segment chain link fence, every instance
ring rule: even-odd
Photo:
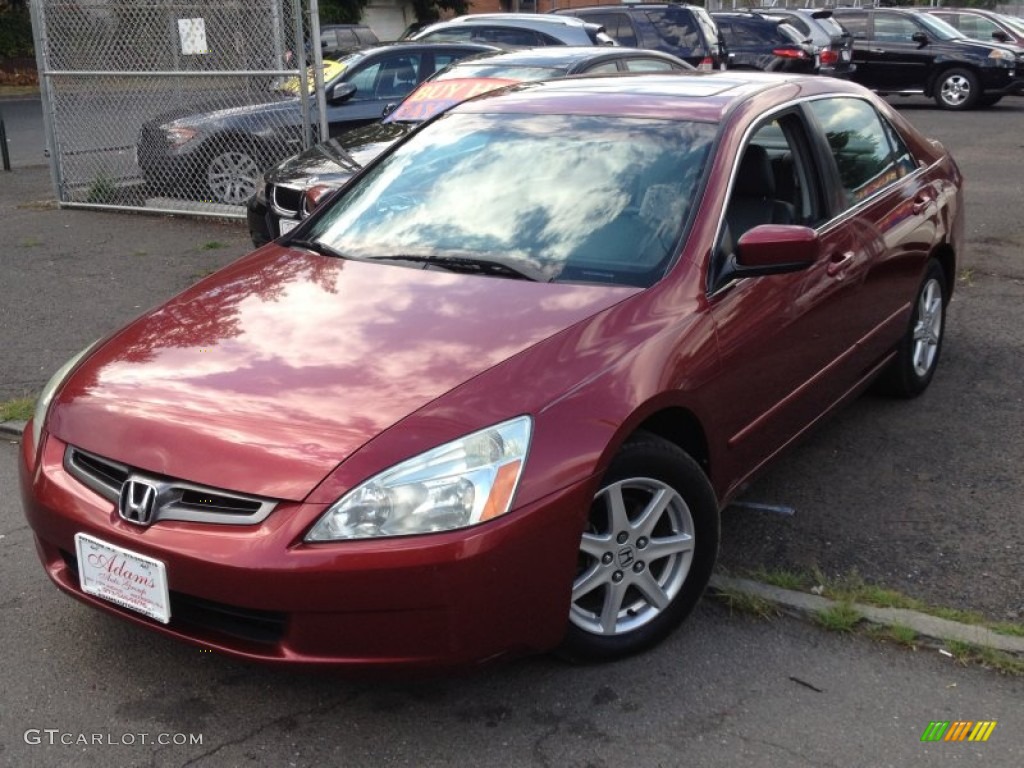
[[[261,170],[313,143],[323,128],[323,82],[320,46],[307,43],[320,38],[315,0],[35,0],[31,6],[51,168],[59,202],[67,206],[142,208],[166,212],[243,217],[245,201],[254,193]]]

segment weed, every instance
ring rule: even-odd
[[[863,617],[849,602],[841,602],[816,614],[816,622],[822,627],[831,631],[846,633],[852,632]]]
[[[1011,622],[1001,622],[990,625],[989,628],[995,633],[1009,636],[1024,637],[1024,625],[1009,623]]]
[[[804,574],[789,570],[781,569],[770,569],[761,568],[750,574],[750,578],[784,589],[799,591],[805,590],[810,586],[808,577]]]
[[[10,399],[5,401],[0,401],[0,422],[11,420],[27,421],[32,416],[36,398],[29,396]]]
[[[19,241],[19,247],[23,247],[25,248],[32,247],[36,247],[42,245],[42,241],[37,238],[33,237],[23,238],[23,239]]]
[[[715,597],[724,602],[731,612],[741,613],[761,619],[773,618],[779,616],[779,610],[773,603],[760,597],[729,588],[722,588],[715,590]]]
[[[903,625],[895,624],[886,628],[886,634],[890,640],[906,647],[917,648],[918,633],[913,629]]]
[[[91,203],[100,204],[109,203],[113,201],[117,195],[117,187],[113,181],[104,174],[100,173],[95,178],[89,188],[86,195],[86,202]]]
[[[213,240],[215,241],[209,241],[205,243],[201,246],[201,250],[216,250],[221,249],[227,247],[227,244],[219,241]]]

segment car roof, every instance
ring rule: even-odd
[[[680,61],[677,57],[654,50],[626,47],[582,46],[546,46],[541,47],[486,54],[454,62],[451,67],[456,68],[482,62],[490,64],[500,64],[528,66],[566,66],[604,57],[615,58],[632,55],[642,55],[676,62]]]
[[[666,3],[639,3],[627,2],[620,4],[598,4],[582,6],[575,6],[559,10],[563,13],[570,13],[579,10],[607,10],[626,11],[638,9],[662,9],[670,7],[688,10],[696,10],[694,9],[707,10],[702,6],[674,2]]]
[[[489,14],[478,14],[466,15],[436,22],[436,24],[471,23],[496,22],[525,24],[529,23],[556,24],[566,26],[584,26],[586,22],[575,17],[550,14],[520,13],[493,13]]]
[[[776,92],[774,99],[781,103],[801,95],[833,94],[863,96],[866,90],[845,80],[802,75],[754,72],[687,72],[668,74],[624,74],[608,76],[587,75],[522,84],[513,89],[484,94],[453,108],[453,112],[509,112],[610,115],[718,122],[737,105],[761,94]]]
[[[464,41],[432,41],[400,40],[398,41],[384,42],[374,45],[363,47],[342,56],[328,57],[337,60],[353,55],[368,56],[383,52],[398,50],[416,50],[449,49],[456,48],[483,53],[501,51],[505,49],[497,45],[488,43]]]

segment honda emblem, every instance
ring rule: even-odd
[[[157,500],[157,489],[152,485],[140,480],[130,479],[123,484],[120,493],[118,503],[118,511],[121,518],[134,524],[146,526],[152,522]]]

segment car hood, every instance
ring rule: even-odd
[[[301,119],[299,100],[293,96],[268,94],[264,95],[265,101],[257,103],[228,107],[211,104],[189,109],[181,108],[164,113],[148,122],[149,126],[164,126],[169,125],[192,128],[202,131],[220,130],[233,127],[243,128],[254,125],[261,125],[271,120],[276,127],[282,119],[287,126],[297,124]]]
[[[214,487],[273,498],[301,500],[344,459],[388,427],[470,379],[539,342],[639,292],[637,288],[539,283],[334,259],[271,244],[219,272],[131,324],[96,349],[66,381],[51,408],[48,429],[57,438],[85,450],[146,471]]]
[[[315,184],[340,185],[395,142],[406,135],[414,128],[415,123],[380,123],[347,132],[339,137],[330,139],[284,161],[265,172],[264,177],[268,183],[305,187]]]

